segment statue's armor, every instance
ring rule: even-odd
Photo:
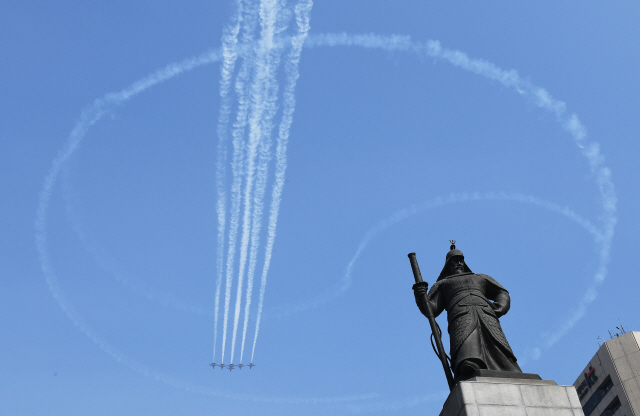
[[[508,310],[510,301],[508,292],[496,281],[488,275],[480,274],[466,273],[447,277],[436,282],[430,290],[428,295],[434,315],[438,316],[443,310],[447,309],[448,330],[450,338],[450,354],[454,363],[454,368],[457,361],[469,357],[457,357],[459,350],[475,329],[479,331],[479,337],[490,337],[493,341],[503,351],[504,355],[515,362],[516,359],[506,339],[491,301],[494,301],[502,306],[501,315],[505,314]],[[492,342],[487,338],[485,342]]]

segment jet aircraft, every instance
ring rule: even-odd
[[[238,369],[242,370],[240,369],[246,365],[240,364],[237,365]]]
[[[212,363],[208,365],[212,366],[212,369],[214,369],[214,371],[217,366],[217,365],[216,363]]]
[[[235,365],[234,364],[230,364],[227,366],[230,372],[235,368]]]
[[[247,365],[249,366],[247,367],[249,367],[251,370],[254,365],[255,367],[255,364],[251,363]]]

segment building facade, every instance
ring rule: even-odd
[[[578,394],[585,416],[640,416],[640,332],[629,332],[606,341],[599,349],[574,384]]]

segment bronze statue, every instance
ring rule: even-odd
[[[446,256],[445,264],[437,280],[427,294],[428,283],[422,281],[414,253],[409,254],[417,283],[413,287],[416,302],[422,313],[432,321],[432,328],[437,325],[432,317],[436,317],[447,309],[448,330],[450,341],[450,353],[451,369],[454,375],[453,382],[446,367],[450,388],[457,382],[471,377],[479,370],[489,370],[522,373],[515,356],[504,334],[498,319],[509,311],[510,305],[509,293],[498,282],[488,275],[472,273],[465,262],[463,253],[455,247],[455,241],[451,241],[452,245]],[[444,364],[443,352],[438,352]],[[438,338],[437,330],[434,335]]]

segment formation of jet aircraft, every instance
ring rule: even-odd
[[[251,370],[255,365],[256,364],[250,363],[248,365],[240,364],[236,365],[232,364],[227,364],[229,365],[222,364],[210,363],[209,365],[215,370],[216,367],[220,367],[221,369],[228,368],[230,372],[231,371],[235,368],[242,369],[242,367],[248,366]]]

